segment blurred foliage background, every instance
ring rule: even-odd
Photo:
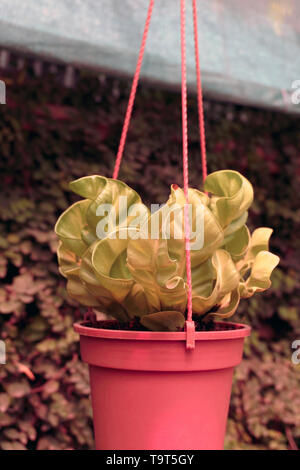
[[[66,296],[64,279],[58,274],[55,251],[57,242],[53,229],[56,218],[74,199],[67,187],[69,181],[88,174],[111,175],[130,87],[130,82],[82,73],[72,89],[64,88],[56,76],[51,74],[38,78],[28,68],[4,77],[7,87],[7,104],[0,107],[0,163],[1,179],[0,202],[0,330],[7,349],[7,364],[0,367],[0,449],[93,449],[92,425],[87,368],[80,360],[78,338],[71,325],[83,316],[83,310]],[[275,228],[270,249],[281,257],[281,262],[273,277],[273,288],[241,304],[234,320],[251,324],[253,332],[246,345],[244,361],[236,371],[231,402],[226,443],[226,449],[296,449],[300,444],[300,368],[291,362],[292,342],[300,338],[299,301],[299,277],[300,245],[298,233],[300,218],[300,135],[299,118],[228,104],[206,101],[205,105],[209,171],[226,168],[236,169],[249,178],[255,189],[255,202],[250,213],[250,226],[269,226]],[[139,192],[146,203],[163,202],[167,197],[171,183],[182,184],[181,159],[181,118],[180,93],[153,89],[143,85],[139,90],[120,177]],[[201,172],[196,101],[195,97],[189,97],[190,186],[201,187]]]

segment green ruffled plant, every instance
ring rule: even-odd
[[[58,259],[61,274],[67,278],[67,289],[70,296],[84,305],[105,313],[123,322],[138,318],[141,324],[151,330],[166,331],[175,331],[184,327],[187,304],[187,294],[184,235],[177,237],[178,224],[182,223],[185,200],[183,190],[173,184],[170,196],[165,206],[153,214],[144,206],[139,195],[123,182],[96,175],[84,177],[70,183],[70,188],[84,199],[72,205],[58,219],[55,230],[59,238]],[[273,230],[264,227],[255,230],[251,235],[246,225],[248,210],[253,200],[253,189],[249,181],[236,171],[224,170],[207,175],[203,192],[196,189],[189,189],[189,202],[191,209],[191,228],[197,227],[197,218],[201,213],[203,230],[201,246],[191,251],[193,309],[194,319],[206,319],[214,317],[228,318],[234,314],[241,299],[271,287],[270,275],[279,261],[278,257],[268,251],[269,239]],[[108,219],[107,214],[98,210],[106,204],[111,205],[114,216]],[[175,215],[166,221],[164,216],[166,208],[176,207]],[[158,229],[155,238],[148,235],[156,220]],[[101,239],[99,239],[99,223],[101,227]],[[192,248],[195,240],[191,239]]]

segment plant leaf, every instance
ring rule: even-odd
[[[236,171],[230,170],[222,170],[209,174],[206,179],[204,186],[205,190],[213,194],[210,206],[212,211],[217,218],[222,227],[225,228],[233,221],[237,219],[243,215],[251,205],[253,200],[253,188],[249,181]]]
[[[79,272],[79,276],[86,289],[90,294],[92,296],[96,298],[99,304],[98,309],[105,313],[112,314],[116,318],[121,321],[127,321],[129,317],[126,311],[123,306],[116,301],[115,298],[109,290],[104,287],[101,281],[95,272],[92,263],[92,256],[94,248],[97,242],[95,244],[90,246],[83,256],[81,263]]]
[[[219,249],[214,254],[212,257],[212,264],[214,268],[216,280],[215,285],[210,295],[202,296],[199,295],[193,296],[193,311],[195,314],[202,315],[209,311],[213,307],[219,304],[226,295],[238,287],[239,281],[239,275],[232,260],[230,255],[225,250]]]
[[[102,305],[91,293],[87,288],[81,281],[79,276],[80,268],[78,267],[73,270],[74,271],[69,271],[67,277],[68,281],[67,282],[67,289],[68,293],[71,297],[79,302],[84,305],[91,307],[99,307]]]
[[[111,207],[111,213],[110,224],[105,226],[106,236],[108,236],[110,232],[115,231],[117,227],[126,226],[132,226],[140,225],[140,221],[149,216],[149,211],[146,206],[142,203],[140,196],[134,190],[124,183],[120,181],[96,175],[84,177],[70,183],[70,188],[75,192],[83,197],[87,197],[90,202],[86,215],[86,217],[90,232],[96,234],[98,224],[105,218],[107,214],[97,215],[97,210],[106,204]],[[137,215],[140,214],[140,220]]]
[[[74,268],[78,267],[80,264],[79,260],[75,253],[69,250],[65,247],[61,241],[60,240],[58,246],[57,250],[57,254],[59,266],[59,270],[61,274],[65,277],[67,277],[68,272],[71,271],[72,272]]]
[[[103,190],[107,184],[107,178],[97,175],[92,175],[90,176],[86,176],[78,179],[69,183],[70,189],[75,193],[86,199],[95,200],[97,197]]]
[[[233,234],[243,226],[246,224],[248,217],[248,211],[246,211],[238,218],[232,221],[224,230],[224,242],[227,243],[230,239]]]
[[[240,290],[242,297],[248,297],[252,296],[255,292],[259,292],[263,291],[267,289],[271,286],[271,282],[270,277],[273,271],[280,261],[279,257],[267,251],[260,251],[256,256],[254,260],[250,275],[249,276],[245,283],[241,283]]]
[[[131,290],[134,284],[134,280],[125,262],[127,255],[127,250],[130,240],[129,235],[131,230],[124,228],[112,233],[116,238],[106,238],[97,242],[93,249],[91,263],[97,278],[101,281],[101,285],[109,292],[115,301],[122,303]],[[128,238],[119,238],[126,235]]]
[[[141,318],[141,323],[147,328],[153,331],[176,331],[180,330],[184,327],[185,321],[185,317],[181,312],[177,311],[162,311],[146,315]]]
[[[248,249],[244,255],[243,259],[239,260],[237,264],[237,268],[240,272],[242,276],[251,268],[254,262],[255,258],[260,251],[269,251],[269,240],[273,231],[272,229],[263,227],[256,229],[252,234],[249,243]]]
[[[66,248],[74,253],[78,256],[82,256],[88,247],[88,245],[82,238],[82,231],[86,226],[87,223],[86,218],[86,214],[91,201],[88,200],[84,200],[75,203],[68,208],[59,218],[55,226],[55,231],[58,236],[63,243],[65,248]]]
[[[184,311],[186,306],[186,293],[184,279],[177,275],[178,266],[176,260],[170,258],[168,250],[167,240],[160,238],[156,239],[148,238],[146,239],[141,238],[134,240],[130,240],[127,251],[127,265],[134,280],[143,287],[147,301],[149,313],[157,311],[170,310],[172,309],[180,311]]]
[[[217,311],[210,314],[207,316],[217,316],[223,318],[228,318],[232,316],[236,311],[238,307],[240,300],[240,295],[239,288],[237,288],[230,292],[232,293],[226,295],[222,301],[220,306]]]
[[[194,238],[191,237],[191,261],[192,267],[198,266],[211,256],[214,251],[222,245],[223,239],[223,230],[215,217],[207,206],[208,198],[205,194],[195,189],[189,189],[189,204],[191,208],[190,225],[191,228],[196,234]],[[171,194],[167,203],[167,205],[177,204],[181,209],[181,220],[184,221],[184,213],[185,197],[182,188],[171,186]],[[177,242],[177,246],[181,242],[181,249],[184,254],[180,256],[184,259],[185,253],[184,237],[180,240],[174,240],[174,236],[171,230],[172,238],[168,241],[169,251],[173,252],[172,246]],[[197,235],[199,244],[200,244],[200,232],[203,230],[202,244],[197,247]],[[182,233],[184,234],[183,228]]]
[[[269,249],[269,241],[273,231],[271,228],[263,227],[256,229],[252,234],[248,252],[246,258],[246,260],[253,260],[260,251],[268,251]]]
[[[213,289],[213,285],[215,277],[215,271],[212,262],[211,257],[209,259],[192,269],[192,282],[193,296],[201,296],[208,297],[211,293]]]
[[[233,234],[224,246],[225,250],[230,253],[231,256],[234,261],[237,261],[244,257],[248,249],[251,237],[248,229],[246,224],[239,229],[233,233]]]

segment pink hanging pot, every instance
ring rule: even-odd
[[[250,334],[250,327],[241,324],[220,322],[218,331],[195,332],[195,349],[186,349],[186,332],[155,332],[111,330],[91,328],[78,323],[74,325],[75,331],[80,333],[81,357],[89,366],[96,450],[196,450],[223,449],[226,425],[234,367],[241,362],[243,349],[244,338]]]

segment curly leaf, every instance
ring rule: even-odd
[[[89,231],[101,238],[108,236],[110,232],[115,231],[117,227],[126,226],[140,226],[142,222],[148,216],[149,212],[145,205],[142,202],[140,197],[134,190],[124,183],[120,181],[96,175],[81,178],[70,183],[70,188],[76,193],[87,198],[90,202],[86,215],[86,219],[89,227]]]
[[[122,303],[122,305],[127,312],[129,318],[139,317],[140,318],[149,313],[147,301],[144,289],[140,284],[135,283],[127,296]]]
[[[232,221],[224,230],[224,242],[227,243],[231,238],[233,234],[246,224],[248,217],[248,211],[246,211],[238,218]]]
[[[88,245],[82,238],[82,232],[85,228],[87,223],[86,218],[86,214],[91,201],[88,200],[84,200],[76,203],[70,206],[59,218],[55,226],[55,231],[58,236],[68,250],[74,253],[78,256],[82,256],[88,247]],[[94,236],[94,241],[96,238]]]
[[[186,304],[186,293],[184,280],[177,275],[178,266],[176,260],[170,258],[168,250],[167,240],[163,239],[146,239],[138,238],[140,239],[130,241],[128,245],[127,254],[127,264],[132,276],[144,289],[148,305],[148,311],[151,312],[175,309],[173,310],[184,311]]]
[[[243,258],[244,259],[239,260],[237,264],[237,268],[242,276],[252,267],[255,258],[260,251],[269,251],[269,240],[273,231],[271,228],[262,227],[255,230],[252,234],[250,239],[248,248]]]
[[[67,284],[67,290],[70,297],[76,300],[82,304],[91,307],[101,307],[102,303],[98,299],[92,295],[82,282],[79,276],[79,268],[74,268],[73,272],[69,271],[67,278],[68,279]]]
[[[195,233],[194,237],[191,237],[191,259],[192,267],[199,265],[212,255],[213,252],[222,245],[223,239],[223,230],[215,217],[207,206],[208,202],[208,197],[203,193],[194,189],[189,189],[189,202],[191,215],[190,216],[190,222],[191,230]],[[185,198],[184,193],[182,189],[176,186],[172,185],[171,190],[171,194],[167,203],[168,206],[172,206],[172,204],[177,204],[181,209],[181,219],[183,225]],[[170,251],[172,252],[171,244],[175,242],[173,236],[168,242]],[[180,245],[184,255],[185,250],[184,246]],[[181,242],[184,245],[184,236]],[[182,228],[182,233],[184,234],[183,226]],[[177,244],[181,243],[177,239]]]
[[[127,248],[130,240],[129,235],[129,229],[121,229],[111,234],[117,238],[106,238],[97,242],[93,250],[91,260],[92,266],[95,272],[96,276],[99,280],[104,288],[109,291],[112,296],[117,302],[122,303],[133,287],[134,281],[126,265]],[[126,238],[120,238],[125,231]]]
[[[101,194],[103,190],[107,184],[107,178],[97,175],[92,175],[90,176],[83,177],[69,183],[70,189],[75,193],[86,199],[95,200],[99,194]]]
[[[246,258],[246,260],[253,260],[260,251],[268,251],[269,249],[269,241],[273,231],[271,228],[263,227],[256,229],[252,234],[248,252]]]
[[[192,269],[192,284],[193,296],[209,297],[213,289],[213,285],[215,277],[215,270],[213,266],[211,258],[208,259],[208,260]]]
[[[128,321],[131,317],[130,310],[134,311],[134,306],[131,306],[131,309],[127,310],[125,300],[122,301],[122,306],[116,297],[114,290],[105,288],[103,284],[102,277],[98,275],[93,266],[92,261],[93,252],[98,242],[97,241],[94,245],[90,246],[83,256],[80,268],[79,275],[82,282],[89,293],[96,298],[101,305],[102,312],[110,314],[121,321]]]
[[[253,263],[250,274],[248,278],[245,283],[241,283],[240,287],[241,297],[248,297],[252,296],[255,292],[259,292],[263,291],[267,289],[271,286],[271,282],[270,277],[273,271],[280,261],[279,257],[267,251],[260,251],[256,256]]]
[[[93,267],[92,262],[92,257],[95,247],[98,242],[93,243],[83,255],[81,262],[79,272],[79,276],[82,282],[86,287],[89,292],[94,296],[100,300],[105,310],[112,304],[110,303],[115,303],[115,299],[109,290],[104,287],[101,281],[97,275]]]
[[[224,250],[220,249],[215,252],[212,257],[212,264],[214,268],[216,280],[215,285],[210,295],[202,296],[197,295],[193,297],[193,310],[195,314],[202,315],[209,311],[213,307],[219,304],[226,295],[238,287],[239,281],[239,275],[232,260],[230,255]]]
[[[211,199],[211,209],[214,214],[223,228],[226,228],[232,221],[236,220],[244,214],[253,202],[253,188],[249,181],[236,171],[228,170],[221,170],[208,175],[205,181],[204,188],[213,195]]]
[[[217,316],[223,318],[228,318],[232,316],[236,311],[238,307],[240,300],[240,295],[239,288],[235,288],[230,294],[227,294],[221,302],[221,304],[217,311],[210,314],[208,315],[211,316]]]
[[[59,270],[61,274],[65,277],[67,277],[69,271],[73,271],[73,269],[79,266],[79,264],[78,257],[71,251],[65,248],[65,247],[61,241],[60,241],[58,245],[57,251],[57,255],[59,266]]]

